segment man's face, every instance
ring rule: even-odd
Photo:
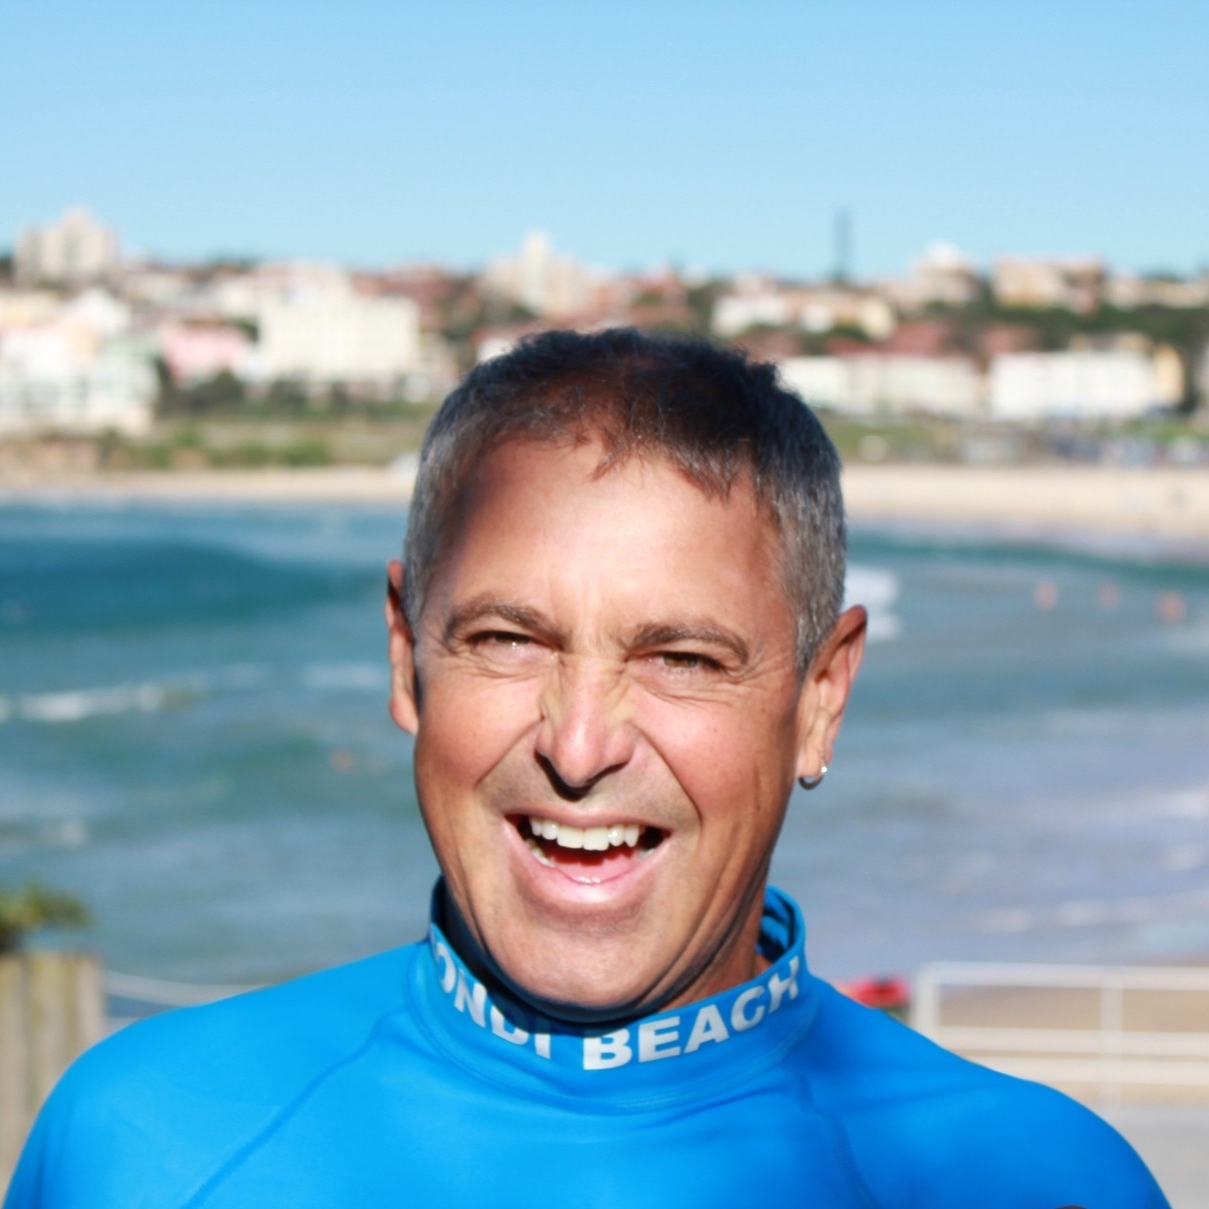
[[[394,718],[416,734],[415,772],[421,808],[449,889],[477,944],[532,999],[609,1015],[699,999],[752,977],[766,870],[795,775],[817,771],[830,737],[813,674],[804,683],[795,668],[795,625],[778,574],[778,538],[743,482],[725,500],[709,499],[667,462],[634,458],[594,478],[601,449],[512,443],[484,458],[463,494],[412,642],[399,622],[392,636]]]

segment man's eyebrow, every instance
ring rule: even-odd
[[[539,611],[492,596],[479,596],[454,608],[449,614],[443,632],[443,638],[446,643],[453,641],[457,634],[478,622],[488,619],[495,619],[540,635],[553,635],[557,631],[551,621]]]
[[[750,658],[749,648],[740,636],[729,629],[707,622],[696,623],[689,621],[654,623],[648,624],[635,631],[631,640],[633,645],[639,647],[653,647],[684,642],[699,643],[724,648],[732,652],[741,663],[746,664]]]

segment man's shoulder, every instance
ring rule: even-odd
[[[882,1014],[858,1006],[827,990],[814,1044],[831,1055],[809,1078],[819,1108],[833,1114],[851,1152],[853,1164],[880,1206],[1019,1205],[1092,1205],[1106,1209],[1157,1209],[1166,1204],[1154,1181],[1131,1147],[1114,1129],[1087,1108],[1052,1088],[999,1073],[958,1056]]]
[[[75,1204],[71,1196],[47,1198],[45,1190],[93,1180],[100,1186],[117,1186],[146,1167],[167,1185],[191,1186],[215,1157],[233,1152],[285,1112],[327,1074],[348,1063],[373,1042],[378,1029],[407,1007],[407,975],[418,946],[408,947],[206,1005],[167,1012],[125,1027],[83,1054],[64,1075],[39,1116],[14,1183],[14,1204]],[[23,1202],[16,1191],[33,1180],[43,1192]]]

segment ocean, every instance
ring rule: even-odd
[[[410,740],[389,722],[382,606],[385,561],[398,553],[406,517],[399,508],[63,505],[0,505],[0,888],[34,879],[81,896],[95,917],[89,932],[61,940],[98,947],[111,970],[199,983],[263,983],[354,958],[420,937],[436,872],[414,798]],[[906,972],[931,959],[1170,961],[1209,958],[1209,568],[1169,564],[1136,550],[1084,552],[900,529],[855,531],[848,597],[870,605],[873,637],[827,780],[814,794],[795,791],[772,876],[804,905],[812,964],[829,977]]]

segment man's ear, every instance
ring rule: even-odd
[[[391,668],[391,680],[389,710],[391,717],[400,728],[414,735],[419,727],[418,689],[416,679],[414,637],[403,611],[404,569],[400,560],[393,560],[388,563],[385,617],[388,633],[388,651]]]
[[[797,777],[817,778],[830,761],[851,689],[863,657],[867,627],[867,614],[863,607],[855,606],[842,613],[830,634],[816,653],[804,679],[799,702],[799,733]]]

